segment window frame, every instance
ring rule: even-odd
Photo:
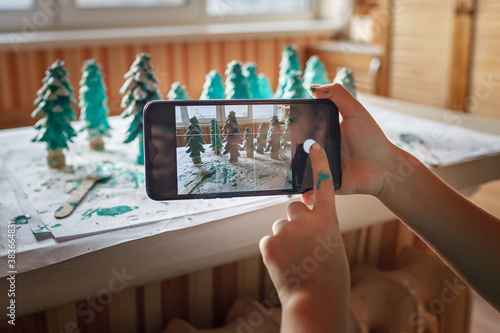
[[[269,14],[225,16],[221,17],[207,15],[205,0],[187,0],[186,5],[178,7],[163,7],[133,8],[129,7],[121,8],[113,8],[81,9],[77,8],[74,0],[35,0],[36,4],[33,9],[25,11],[0,11],[0,31],[7,32],[22,32],[30,33],[47,30],[85,29],[145,27],[150,26],[191,25],[198,25],[218,23],[228,23],[278,21],[316,19],[320,16],[320,3],[334,1],[332,0],[311,0],[310,10],[306,13],[287,14],[281,15]],[[49,17],[49,22],[45,24],[35,24],[35,18]],[[47,10],[52,7],[56,10]]]

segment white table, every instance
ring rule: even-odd
[[[298,198],[282,198],[264,208],[258,206],[222,211],[210,215],[194,214],[170,222],[168,227],[160,222],[63,241],[51,239],[37,241],[28,227],[21,227],[16,231],[20,250],[16,256],[23,269],[17,276],[17,289],[23,291],[16,295],[19,315],[38,311],[81,299],[87,295],[95,293],[112,278],[112,270],[123,271],[135,277],[128,286],[133,287],[242,259],[258,254],[258,243],[261,237],[270,233],[272,222],[285,216],[287,204]],[[450,111],[373,96],[361,95],[360,100],[368,107],[377,107],[422,118],[496,135],[500,135],[500,121],[454,113]],[[470,195],[481,183],[500,178],[500,152],[432,169],[459,191]],[[391,220],[395,217],[376,199],[370,196],[353,195],[336,197],[338,214],[343,232]],[[29,139],[34,132],[32,128],[17,129],[0,131],[0,146],[9,145],[8,139]],[[12,217],[15,212],[3,210],[8,199],[2,197],[0,209],[3,226],[7,217]],[[6,276],[5,255],[2,251],[0,275]],[[0,280],[0,289],[6,290],[6,279]],[[0,302],[6,305],[7,295],[1,294]],[[7,230],[2,227],[2,245]],[[205,224],[207,215],[211,221]]]

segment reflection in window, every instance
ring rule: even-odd
[[[248,112],[248,106],[246,105],[226,105],[225,108],[225,116],[227,119],[227,115],[228,117],[230,111],[234,111],[237,118],[241,117],[242,118],[247,118],[249,117]]]
[[[139,1],[135,0],[75,0],[75,6],[78,8],[109,8],[132,7],[163,7],[167,6],[171,7],[176,6],[182,6],[186,4],[188,0],[143,0]]]

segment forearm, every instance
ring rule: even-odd
[[[500,310],[500,289],[497,284],[500,279],[500,266],[498,262],[500,255],[499,247],[500,237],[500,221],[490,214],[484,211],[459,194],[440,179],[431,171],[420,163],[416,163],[409,153],[398,150],[395,158],[385,176],[384,191],[380,194],[379,199],[402,220],[428,243],[465,280],[479,293],[493,304],[496,308]]]
[[[348,302],[348,290],[347,294],[341,293],[336,298],[324,299],[319,295],[314,296],[310,295],[296,295],[293,300],[283,304],[283,308],[281,326],[281,332],[292,333],[327,332],[334,332],[338,333],[347,332],[348,321],[349,317]]]

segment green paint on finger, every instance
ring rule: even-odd
[[[314,93],[317,91],[317,88],[313,87],[309,87],[309,90]]]
[[[331,92],[328,90],[323,91],[324,94],[327,94]]]
[[[327,173],[322,172],[324,171],[320,171],[318,174],[318,178],[317,185],[316,189],[319,190],[321,182],[324,180],[330,179],[330,175]]]

